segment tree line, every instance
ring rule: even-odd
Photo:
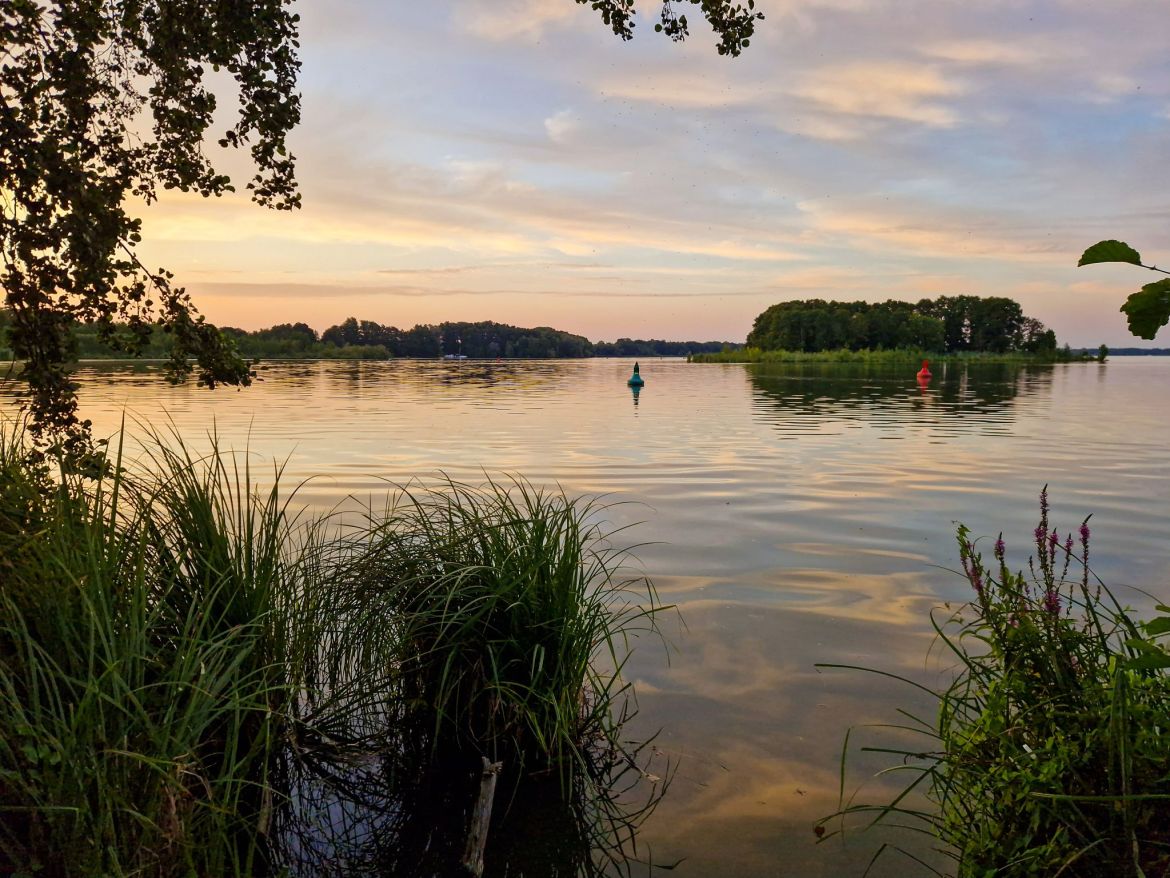
[[[742,347],[725,342],[668,341],[621,338],[614,342],[593,342],[582,336],[548,327],[527,328],[488,321],[422,324],[406,329],[351,317],[320,332],[303,322],[286,323],[255,331],[223,326],[220,331],[240,357],[265,359],[298,358],[354,359],[433,358],[449,355],[476,358],[537,359],[619,356],[677,356]],[[133,331],[130,327],[116,324],[112,327],[78,323],[71,326],[71,354],[74,359],[99,359],[125,356],[125,347],[110,337],[110,333]],[[139,344],[140,356],[163,359],[170,355],[170,337],[163,327],[155,325]],[[0,308],[0,355],[11,355],[6,341],[10,315]]]
[[[747,339],[748,346],[765,350],[784,350],[810,352],[833,350],[883,350],[907,348],[938,352],[1053,353],[1057,346],[1056,334],[1037,319],[1024,315],[1019,304],[1010,298],[960,295],[911,302],[896,300],[874,303],[861,301],[841,302],[813,299],[784,302],[769,307],[757,317]]]

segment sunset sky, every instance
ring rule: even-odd
[[[759,311],[786,298],[913,299],[949,294],[1010,295],[1074,346],[1135,344],[1117,307],[1152,274],[1123,266],[1074,267],[1082,249],[1102,238],[1121,237],[1154,262],[1170,262],[1170,14],[1165,0],[756,0],[766,17],[742,58],[722,58],[695,7],[690,41],[679,46],[652,31],[656,4],[645,2],[633,42],[620,42],[589,7],[566,0],[301,0],[303,120],[292,141],[305,203],[298,213],[268,212],[240,196],[213,201],[173,194],[146,211],[144,257],[175,272],[211,321],[252,329],[297,320],[322,329],[351,315],[406,327],[421,322],[480,320],[551,326],[608,341],[620,336],[742,341]],[[246,167],[230,154],[222,164],[233,174]]]

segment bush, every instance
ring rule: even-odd
[[[1156,876],[1170,871],[1170,675],[1170,656],[1156,640],[1170,629],[1168,616],[1141,625],[1089,571],[1089,520],[1063,539],[1050,527],[1045,490],[1027,573],[1009,570],[1003,538],[995,540],[992,562],[986,563],[963,525],[957,528],[961,563],[976,596],[962,612],[935,626],[942,643],[959,662],[953,684],[936,694],[939,707],[936,722],[915,720],[914,729],[932,736],[935,745],[928,752],[893,748],[914,780],[890,805],[843,805],[835,818],[868,811],[880,822],[909,817],[949,847],[959,876]],[[911,809],[909,792],[924,789],[931,808]]]

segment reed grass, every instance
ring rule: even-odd
[[[415,802],[404,779],[437,778],[431,767],[453,753],[507,760],[514,779],[535,773],[554,777],[590,839],[600,840],[602,818],[622,817],[611,785],[637,758],[620,733],[633,701],[621,671],[637,634],[653,631],[659,605],[648,581],[624,573],[625,550],[613,549],[599,521],[604,508],[516,480],[474,487],[448,482],[440,490],[398,492],[384,513],[353,519],[303,517],[279,489],[280,466],[258,479],[246,456],[222,452],[213,436],[209,453],[197,456],[176,437],[147,441],[147,456],[131,465],[116,456],[96,479],[38,464],[19,430],[0,429],[0,873],[59,875],[259,875],[280,873],[293,853],[287,832],[305,803],[305,771],[349,809],[377,803],[386,819],[401,820]],[[445,815],[460,834],[458,808]],[[400,853],[410,858],[408,839],[399,835]],[[315,826],[318,840],[332,828]]]
[[[167,453],[156,479],[138,480],[119,470],[93,482],[26,468],[19,439],[10,436],[0,446],[0,522],[5,558],[0,604],[0,862],[15,871],[51,875],[261,874],[265,870],[261,844],[269,801],[265,775],[289,687],[271,642],[275,624],[272,598],[286,570],[279,548],[286,530],[284,511],[251,492],[247,481],[224,482],[221,457],[202,467],[189,457]]]
[[[613,737],[614,706],[624,703],[630,688],[620,675],[637,635],[655,632],[654,617],[662,608],[649,581],[626,570],[629,549],[612,547],[614,535],[600,524],[605,507],[516,479],[473,486],[449,480],[432,490],[413,486],[396,493],[384,515],[368,516],[345,547],[346,562],[339,571],[350,615],[361,620],[359,641],[336,645],[335,655],[349,655],[352,667],[376,677],[393,662],[404,703],[430,717],[436,742],[459,741],[491,759],[519,759],[531,770],[547,770],[581,759],[588,742]],[[372,630],[386,633],[385,643],[365,635]]]
[[[1170,615],[1140,623],[1092,573],[1088,562],[1090,535],[1087,518],[1076,537],[1050,530],[1046,490],[1026,572],[1010,570],[1002,537],[996,541],[992,560],[986,563],[965,526],[958,529],[960,559],[974,599],[957,614],[933,620],[941,645],[958,664],[950,686],[931,693],[939,708],[934,720],[901,712],[910,722],[899,729],[921,737],[922,747],[867,748],[895,758],[887,771],[906,773],[911,779],[891,801],[873,806],[843,799],[828,837],[846,831],[850,818],[864,816],[869,824],[901,825],[933,836],[952,859],[957,876],[1068,876],[1136,878],[1170,874],[1170,655],[1159,639],[1170,630]],[[925,795],[924,806],[913,805],[916,795]]]

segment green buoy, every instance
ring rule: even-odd
[[[640,388],[645,384],[644,380],[640,375],[639,368],[639,364],[635,362],[632,375],[627,382],[628,386]]]

